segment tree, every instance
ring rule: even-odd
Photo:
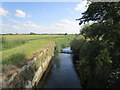
[[[83,75],[81,71],[81,75],[88,76],[86,79],[90,84],[92,83],[91,87],[95,86],[98,87],[103,85],[103,87],[120,87],[118,84],[119,82],[120,84],[120,59],[119,61],[120,55],[120,2],[94,2],[90,4],[87,10],[87,11],[84,12],[82,17],[77,20],[80,20],[80,25],[87,22],[92,21],[95,23],[82,29],[81,33],[85,38],[84,47],[82,47],[80,51],[79,51],[81,55],[80,56],[80,60],[79,65],[82,70],[84,73]],[[88,74],[90,75],[85,75]],[[99,81],[102,80],[101,82]],[[79,47],[81,47],[80,45]],[[90,81],[89,79],[90,77]],[[87,72],[84,72],[85,71]],[[90,73],[92,74],[89,74]]]
[[[103,24],[103,22],[107,24],[115,24],[119,22],[120,22],[120,2],[92,2],[94,3],[90,4],[88,9],[86,9],[88,10],[84,12],[82,18],[78,19],[79,21],[80,19],[80,26],[83,22],[86,23],[84,22],[95,21],[102,22]]]
[[[36,35],[36,33],[30,32],[30,35]]]
[[[63,34],[66,35],[67,35],[67,33]]]

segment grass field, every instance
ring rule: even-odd
[[[5,65],[16,65],[18,67],[22,65],[28,60],[34,57],[34,53],[38,50],[39,50],[47,46],[53,42],[54,40],[56,43],[56,53],[58,53],[62,47],[64,47],[68,46],[70,42],[74,37],[74,35],[5,35],[1,37],[3,38],[2,45],[3,46],[2,49],[4,49],[0,52],[2,52],[2,64]]]
[[[3,35],[0,39],[2,39],[2,43],[0,43],[1,46],[2,44],[2,49],[0,50],[0,54],[2,57],[2,60],[1,58],[0,62],[2,62],[2,77],[3,79],[7,77],[8,77],[14,73],[29,61],[29,60],[34,58],[36,52],[47,47],[52,43],[56,43],[55,52],[56,54],[60,52],[61,49],[67,46],[69,46],[70,42],[74,39],[75,35]],[[0,66],[1,68],[1,64]],[[2,52],[2,55],[1,54]]]
[[[3,35],[2,38],[3,39],[0,39],[1,40],[2,40],[2,50],[8,49],[19,46],[22,44],[23,44],[28,41],[32,40],[41,39],[47,39],[61,37],[65,35]],[[0,36],[0,38],[1,38],[1,37]]]

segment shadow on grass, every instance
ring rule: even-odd
[[[26,63],[28,61],[26,60],[25,59],[25,54],[23,53],[16,53],[14,54],[9,57],[4,61],[2,61],[2,62],[3,65],[7,64],[8,65],[9,64],[14,65],[18,67],[20,67]]]

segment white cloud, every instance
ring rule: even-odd
[[[23,27],[28,28],[38,29],[40,26],[36,24],[31,21],[27,21],[27,22],[23,24]]]
[[[3,33],[9,32],[10,34],[10,32],[13,33],[27,33],[31,32],[40,33],[69,33],[70,34],[75,33],[79,33],[80,31],[81,26],[79,26],[79,22],[73,21],[67,19],[63,19],[51,25],[38,25],[31,21],[24,21],[24,23],[20,22],[22,23],[18,23],[16,22],[15,24],[15,21],[12,25],[8,26],[4,26],[3,29]]]
[[[75,7],[75,11],[79,11],[84,12],[86,10],[87,10],[86,4],[87,6],[87,0],[85,0],[83,1],[76,5],[78,6]]]
[[[8,21],[12,23],[16,23],[14,24],[18,23],[22,23],[21,22],[14,19],[9,19]]]
[[[38,31],[40,26],[36,24],[31,21],[26,21],[22,22],[12,19],[8,20],[10,21],[10,24],[7,25],[7,24],[3,26],[2,24],[2,32],[5,33],[28,33],[32,31],[35,31],[35,33],[37,29]]]
[[[63,33],[79,33],[80,29],[80,27],[78,23],[79,22],[74,21],[66,20],[68,19],[65,19],[61,20],[61,21],[57,23],[55,27],[57,27],[59,32],[60,31]]]
[[[16,10],[15,16],[23,18],[27,17],[26,13],[20,10]]]
[[[66,19],[63,19],[59,21],[63,24],[71,24],[71,21],[70,21]]]
[[[2,8],[0,8],[0,15],[5,16],[7,16],[9,12],[6,10]]]

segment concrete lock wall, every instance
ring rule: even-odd
[[[35,57],[31,60],[25,65],[15,73],[9,78],[5,81],[3,83],[3,88],[15,88],[13,87],[22,88],[20,87],[27,88],[31,88],[37,85],[40,80],[42,77],[42,76],[48,67],[50,62],[51,61],[53,56],[54,56],[54,51],[55,51],[54,49],[56,45],[55,46],[55,42],[52,42],[50,45],[39,51],[38,51],[35,53]]]

